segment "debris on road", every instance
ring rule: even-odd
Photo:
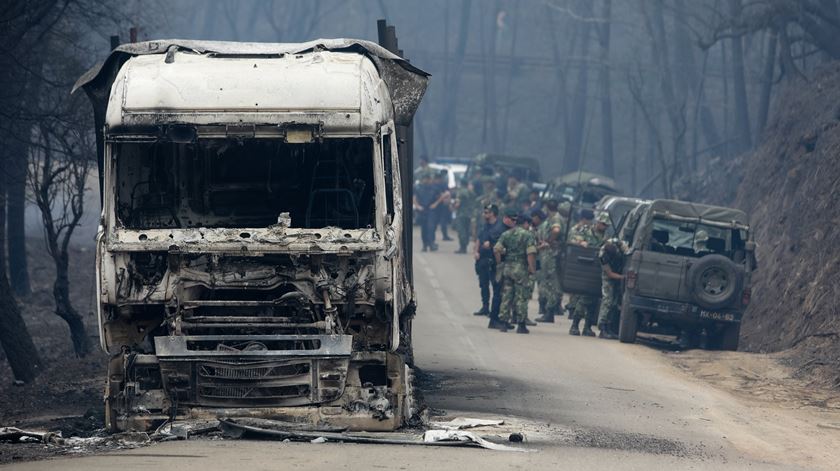
[[[471,432],[456,430],[429,430],[424,433],[423,438],[424,443],[437,445],[444,444],[450,444],[477,445],[484,448],[496,451],[528,452],[535,450],[530,450],[503,445],[491,442]]]
[[[59,433],[51,432],[45,432],[27,431],[12,427],[2,427],[0,430],[0,441],[9,442],[15,442],[24,443],[34,441],[38,441],[47,444],[63,444],[63,440]]]
[[[533,451],[494,443],[474,433],[460,430],[454,427],[476,427],[501,425],[504,421],[498,420],[468,419],[456,419],[448,423],[431,423],[432,426],[444,425],[451,428],[427,430],[421,434],[414,432],[381,432],[373,433],[338,431],[311,430],[312,425],[293,424],[265,419],[240,418],[219,420],[223,435],[228,438],[241,438],[246,436],[257,438],[271,438],[286,441],[294,441],[315,443],[336,442],[351,443],[440,446],[474,446],[497,451]]]
[[[453,430],[459,430],[478,427],[491,426],[498,426],[504,424],[504,420],[466,418],[458,417],[446,422],[430,422],[429,426],[436,429]]]

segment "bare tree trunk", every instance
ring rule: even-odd
[[[698,79],[702,76],[697,69],[692,41],[687,26],[687,17],[684,0],[675,0],[674,7],[677,23],[675,30],[674,64],[676,68],[677,76],[682,84],[695,95],[699,96],[702,92],[697,89],[701,86]],[[700,104],[700,123],[707,146],[717,145],[722,141],[715,123],[713,115],[706,101],[702,100]]]
[[[766,54],[763,72],[762,83],[757,120],[756,135],[760,136],[763,132],[768,119],[772,88],[775,74],[775,69],[777,50],[778,36],[775,30],[771,30],[768,36],[768,46]]]
[[[780,48],[779,57],[780,64],[785,80],[790,81],[805,78],[796,66],[793,60],[791,48],[791,42],[787,30],[787,24],[782,24],[779,29],[779,44]]]
[[[637,182],[638,168],[638,137],[637,114],[637,106],[634,102],[632,106],[631,119],[632,140],[631,157],[631,170],[630,174],[631,180],[631,194],[638,194]]]
[[[27,145],[22,140],[29,137],[24,135],[16,135],[11,140],[7,156],[8,168],[6,175],[7,181],[8,211],[7,218],[9,279],[12,290],[17,296],[24,296],[30,293],[30,289],[26,251],[25,216],[25,210]],[[20,129],[24,127],[28,130],[30,126],[13,126]]]
[[[77,356],[82,357],[88,354],[91,349],[91,344],[86,331],[82,317],[71,304],[69,292],[69,259],[67,251],[65,250],[54,257],[56,272],[56,278],[53,288],[53,294],[55,302],[56,314],[67,323],[70,332],[74,350]]]
[[[497,0],[492,11],[492,21],[490,31],[491,34],[487,45],[488,51],[488,62],[487,66],[488,70],[486,75],[488,94],[487,108],[489,112],[488,128],[490,148],[495,152],[498,152],[499,144],[498,119],[498,111],[496,78],[497,66],[496,68],[497,46],[498,39],[500,32],[497,22],[500,9],[500,2]]]
[[[732,56],[732,71],[735,112],[735,129],[736,133],[735,144],[735,153],[742,153],[752,148],[751,128],[750,124],[744,67],[743,38],[737,35],[731,38]],[[741,14],[741,0],[729,0],[730,15],[734,19],[740,18]]]
[[[615,176],[615,170],[613,142],[613,132],[610,72],[610,34],[611,12],[611,0],[604,0],[601,16],[602,25],[599,29],[600,55],[600,70],[599,79],[601,91],[601,120],[603,167],[604,174],[612,178]]]
[[[0,343],[16,380],[27,382],[32,381],[40,371],[42,364],[34,344],[26,326],[12,292],[6,272],[5,257],[0,256]],[[2,175],[4,174],[8,155],[0,155],[0,252],[4,252],[6,244],[6,190]]]
[[[512,34],[509,57],[510,65],[507,81],[505,95],[506,100],[503,121],[503,126],[501,146],[501,152],[507,152],[509,121],[510,110],[512,106],[512,85],[513,79],[516,69],[516,63],[515,59],[518,33],[519,15],[519,10],[520,0],[516,0],[514,5],[513,16]]]
[[[546,6],[546,15],[549,20],[549,30],[552,41],[552,48],[554,60],[557,65],[556,70],[555,116],[554,123],[555,128],[559,130],[554,137],[556,139],[555,144],[558,149],[565,141],[565,135],[568,119],[568,94],[567,90],[568,76],[567,67],[562,66],[562,61],[574,51],[579,27],[578,21],[566,21],[560,24],[556,19],[556,15],[553,9]],[[561,170],[566,159],[562,155],[558,155],[559,159],[552,161],[548,171],[553,172]],[[559,31],[567,32],[568,38],[565,42],[560,38]],[[565,48],[565,57],[561,47],[561,43]]]
[[[566,135],[565,150],[563,158],[563,173],[568,173],[576,171],[582,162],[582,153],[587,110],[588,79],[589,68],[587,63],[584,59],[579,66],[575,89],[573,94],[571,112],[566,121]],[[590,38],[590,21],[583,21],[579,31],[579,36],[582,40],[579,51],[581,58],[586,58],[589,52]],[[592,17],[592,4],[584,0],[580,14],[588,19]]]
[[[455,113],[457,106],[458,91],[461,79],[469,29],[471,4],[471,0],[462,0],[458,36],[452,73],[450,77],[450,83],[446,84],[446,94],[448,98],[445,103],[444,112],[441,121],[440,138],[442,139],[445,151],[452,153],[454,149],[456,134],[456,124]]]
[[[659,135],[659,152],[663,173],[662,177],[666,198],[673,194],[672,181],[681,174],[681,169],[685,160],[686,152],[684,139],[685,125],[684,107],[678,103],[674,88],[672,68],[669,63],[668,45],[663,13],[664,7],[663,0],[657,0],[653,2],[652,8],[645,8],[647,4],[643,3],[647,25],[652,37],[652,44],[654,63],[659,71],[659,83],[671,129],[671,136],[673,144],[672,162],[670,166],[665,162],[666,157],[661,149],[662,134]]]

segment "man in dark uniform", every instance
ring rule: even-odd
[[[432,183],[431,175],[427,173],[421,174],[421,179],[414,192],[413,205],[416,212],[419,224],[421,228],[421,235],[423,247],[421,251],[425,252],[429,250],[433,251],[437,250],[438,246],[435,242],[435,228],[437,220],[434,210],[439,203],[439,188]]]
[[[473,314],[478,315],[490,315],[489,328],[497,328],[501,296],[500,285],[496,278],[496,262],[493,251],[494,246],[503,232],[507,229],[498,218],[499,207],[494,204],[487,204],[483,210],[484,225],[479,225],[474,253],[475,261],[475,269],[479,279],[482,302],[482,307]],[[490,289],[492,285],[492,300],[491,302]]]

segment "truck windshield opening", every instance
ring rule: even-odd
[[[319,142],[292,144],[276,139],[202,139],[195,143],[184,144],[160,141],[147,143],[116,143],[113,148],[116,171],[116,211],[119,225],[128,229],[169,228],[241,228],[266,227],[277,223],[281,213],[290,213],[291,227],[304,228],[340,227],[347,230],[373,227],[375,210],[373,160],[373,138],[328,138]]]

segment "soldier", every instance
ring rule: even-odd
[[[459,248],[455,253],[466,253],[471,234],[472,218],[476,209],[476,196],[471,184],[464,177],[455,192],[455,197],[452,203],[452,209],[455,213],[454,225],[458,235]]]
[[[607,225],[604,218],[608,221],[608,214],[602,213],[593,225],[592,221],[594,214],[590,209],[584,209],[581,213],[581,220],[570,230],[569,242],[583,247],[599,248],[603,242]],[[570,335],[581,335],[594,337],[595,334],[590,327],[596,322],[598,297],[589,295],[575,295],[573,302],[574,307],[573,322],[569,332]],[[578,330],[581,318],[585,320],[583,331]]]
[[[436,221],[435,226],[439,226],[441,231],[442,240],[447,241],[454,240],[448,234],[448,226],[452,218],[452,214],[450,209],[451,195],[448,183],[448,170],[444,169],[440,169],[433,177],[433,181],[437,188],[439,193],[439,200],[437,205],[434,209],[434,213]]]
[[[482,302],[482,307],[473,315],[486,315],[490,316],[489,328],[499,328],[498,318],[501,298],[501,288],[497,278],[497,266],[493,250],[496,243],[506,228],[498,218],[498,206],[489,203],[483,210],[483,222],[479,228],[476,243],[474,244],[475,270],[478,276]],[[491,303],[490,289],[492,285],[492,301]]]
[[[494,247],[494,252],[497,264],[501,264],[504,255],[504,264],[501,268],[501,282],[502,298],[499,316],[501,324],[500,330],[505,333],[513,324],[517,325],[517,333],[525,334],[529,333],[525,323],[527,316],[528,292],[529,278],[535,275],[536,267],[536,247],[533,235],[522,227],[516,225],[517,215],[515,209],[509,208],[505,212],[504,224],[509,228],[498,240]]]
[[[555,315],[559,315],[562,302],[562,293],[559,280],[560,272],[559,259],[562,249],[562,237],[565,232],[565,221],[558,211],[558,204],[556,200],[547,200],[544,205],[547,211],[546,218],[537,229],[538,247],[538,259],[540,263],[540,268],[538,272],[539,296],[543,304],[543,315],[535,320],[539,322],[553,323]]]
[[[535,212],[523,212],[518,215],[517,220],[520,226],[529,232],[533,236],[535,247],[536,245],[536,228],[541,221],[545,218],[544,214],[538,210],[533,211]],[[535,267],[537,270],[534,275],[528,278],[527,293],[527,298],[529,302],[532,299],[536,286],[538,267],[535,262]],[[529,318],[526,310],[526,316],[524,320],[525,326],[535,326],[538,324]],[[540,222],[534,223],[535,220]]]
[[[618,311],[621,295],[621,283],[624,278],[623,272],[625,255],[627,248],[626,244],[617,238],[611,238],[604,243],[599,252],[599,258],[602,268],[602,298],[598,318],[599,338],[610,339],[617,338],[616,334],[610,329],[614,325],[615,315]]]
[[[413,197],[413,204],[421,230],[421,235],[423,247],[422,251],[435,251],[439,248],[435,242],[435,222],[434,209],[439,203],[439,196],[437,187],[433,184],[429,173],[422,173],[419,184],[416,186]]]
[[[521,211],[524,203],[528,201],[528,186],[520,181],[514,174],[507,177],[507,192],[504,199],[505,207],[515,208],[517,211]]]
[[[477,206],[476,208],[477,212],[474,218],[474,226],[477,230],[484,220],[483,218],[482,209],[492,204],[497,206],[497,207],[501,213],[502,203],[498,195],[494,178],[491,176],[482,176],[480,180],[481,190],[482,188],[481,196],[478,197]]]
[[[707,245],[709,238],[708,233],[704,230],[700,228],[695,234],[693,245],[693,249],[696,254],[705,253],[709,252]]]

